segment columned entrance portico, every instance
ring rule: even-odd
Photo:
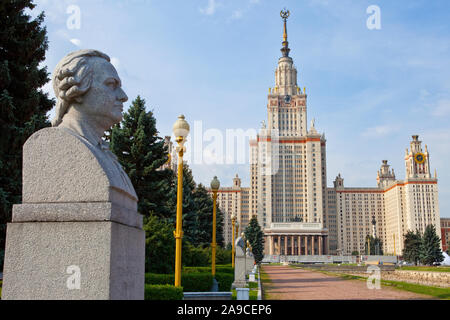
[[[289,234],[283,235],[279,234],[267,234],[265,238],[267,254],[274,255],[287,255],[291,256],[302,255],[323,255],[327,254],[327,235],[319,235],[309,234],[305,235]]]
[[[311,255],[322,255],[326,254],[328,245],[327,240],[328,234],[328,230],[323,228],[322,223],[271,223],[270,228],[264,229],[265,243],[265,254],[274,255],[294,256]]]

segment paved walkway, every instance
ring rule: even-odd
[[[371,299],[390,300],[431,299],[432,297],[387,287],[383,286],[379,290],[375,289],[372,290],[368,289],[365,281],[357,280],[345,280],[335,276],[326,275],[322,273],[301,269],[284,266],[266,266],[262,268],[269,276],[272,282],[265,286],[266,298],[268,293],[268,299],[281,300],[373,300]]]

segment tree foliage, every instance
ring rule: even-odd
[[[146,256],[145,258],[146,272],[161,273],[170,273],[174,272],[175,260],[175,239],[173,234],[174,228],[172,224],[154,215],[145,218],[144,230],[146,234]]]
[[[422,236],[417,229],[415,233],[410,230],[408,230],[408,231],[404,236],[404,247],[402,255],[404,260],[410,263],[414,263],[416,266],[420,261],[420,253],[422,240]]]
[[[445,259],[440,248],[440,239],[436,233],[436,229],[434,225],[428,225],[425,230],[422,240],[420,248],[420,257],[421,263],[427,265],[431,265],[435,262],[439,263]]]
[[[408,231],[404,236],[404,243],[403,256],[404,260],[417,265],[419,263],[426,265],[431,265],[436,262],[439,263],[444,259],[442,252],[440,248],[440,239],[437,234],[436,229],[433,225],[428,225],[425,230],[423,236],[417,229],[415,233]]]
[[[34,20],[26,11],[36,8],[31,0],[17,0],[13,1],[0,1],[0,125],[1,129],[0,136],[0,253],[5,245],[6,223],[10,221],[12,205],[21,202],[22,180],[22,147],[25,141],[36,131],[50,125],[47,118],[47,113],[54,106],[54,102],[41,89],[49,80],[49,75],[46,67],[42,67],[41,63],[45,60],[45,53],[48,48],[47,31],[43,25],[44,19],[44,13],[39,14]]]
[[[195,246],[205,247],[210,246],[212,239],[213,209],[213,201],[211,196],[202,184],[197,185],[194,180],[191,169],[184,163],[183,168],[183,224],[184,238],[190,243]],[[219,246],[223,246],[223,213],[217,206],[216,219],[216,241]],[[172,192],[171,208],[172,206],[172,221],[176,224],[176,201],[177,199],[176,192]],[[176,176],[174,176],[174,187],[176,191],[178,182]]]
[[[132,103],[128,111],[124,113],[123,121],[112,129],[110,137],[110,147],[112,151],[117,157],[123,168],[130,178],[139,199],[138,206],[138,211],[147,217],[151,213],[155,214],[160,217],[168,217],[170,212],[167,206],[173,185],[173,173],[168,169],[159,169],[168,161],[167,149],[162,138],[158,136],[158,132],[156,128],[156,120],[152,111],[146,112],[145,100],[138,96]]]
[[[252,252],[255,260],[255,263],[258,264],[263,260],[264,256],[264,235],[258,222],[256,215],[254,215],[251,219],[248,225],[245,230],[245,238],[249,241],[252,248]]]

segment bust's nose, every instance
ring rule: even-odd
[[[123,88],[118,88],[118,93],[117,100],[121,101],[123,103],[129,100],[128,99],[128,98],[126,94],[122,89]]]

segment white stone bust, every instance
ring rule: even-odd
[[[102,140],[105,131],[122,120],[123,104],[129,99],[121,87],[121,81],[116,70],[107,55],[95,50],[81,50],[69,54],[60,61],[56,67],[52,78],[54,91],[57,98],[56,113],[52,121],[53,128],[46,128],[34,133],[24,145],[23,202],[38,203],[49,202],[53,203],[64,202],[111,202],[121,207],[135,211],[137,207],[137,196],[129,178],[122,168],[114,154],[109,149],[109,145]]]

